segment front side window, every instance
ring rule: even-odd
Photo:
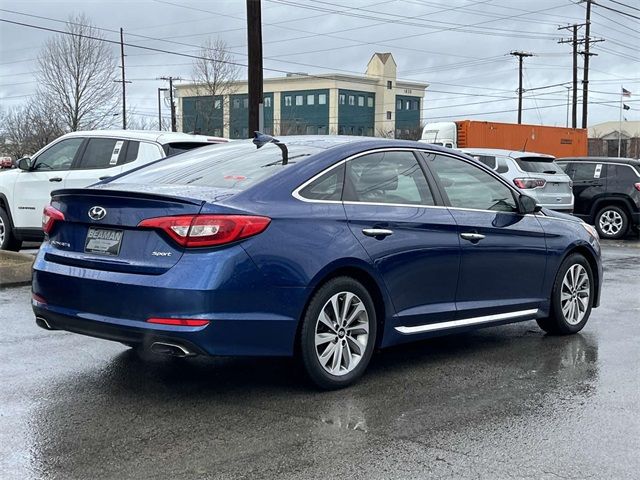
[[[121,154],[124,158],[123,152],[124,140],[105,138],[91,138],[88,142],[79,164],[78,168],[83,169],[109,168],[118,165]]]
[[[344,180],[345,164],[337,167],[324,174],[302,189],[300,190],[299,195],[307,199],[316,200],[325,200],[338,201],[341,199]]]
[[[447,196],[452,207],[468,209],[500,211],[505,212],[517,212],[518,208],[512,190],[496,178],[476,166],[459,159],[442,155],[426,154],[425,159],[438,179]]]
[[[71,138],[59,142],[49,148],[39,155],[36,160],[33,169],[40,171],[49,171],[53,170],[57,171],[70,169],[74,158],[79,148],[85,139],[82,138]]]
[[[434,205],[434,199],[423,172],[418,163],[413,153],[409,151],[392,151],[367,154],[347,162],[346,181],[343,198],[347,201],[395,204],[428,205]]]

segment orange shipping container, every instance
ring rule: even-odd
[[[541,153],[549,154],[557,157],[586,156],[588,151],[587,130],[562,127],[556,127],[537,125],[500,123],[494,122],[464,120],[455,122],[457,129],[457,148],[475,147],[480,148],[494,148]]]

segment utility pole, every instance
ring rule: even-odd
[[[564,27],[559,27],[559,30],[566,29],[571,29],[573,34],[571,39],[562,39],[557,43],[572,43],[572,88],[573,92],[572,105],[572,128],[577,128],[577,88],[578,70],[577,66],[578,46],[579,42],[578,37],[578,28],[585,24],[575,24]]]
[[[583,96],[582,119],[582,127],[583,129],[587,128],[588,102],[588,85],[590,53],[589,51],[590,47],[590,28],[591,6],[591,0],[586,0],[587,4],[586,9],[585,32],[584,66],[583,77]]]
[[[121,80],[113,80],[116,82],[122,84],[122,126],[126,131],[126,84],[132,82],[126,80],[125,75],[125,61],[123,32],[123,28],[120,28],[120,38],[121,60]]]
[[[518,99],[518,124],[522,124],[522,105],[523,83],[523,59],[526,57],[532,57],[534,54],[525,52],[518,51],[511,51],[510,54],[518,57],[519,67],[519,76]]]
[[[157,91],[158,97],[158,130],[162,132],[162,124],[161,105],[161,92],[169,90],[166,88],[158,88],[158,93]]]
[[[567,90],[567,104],[566,123],[566,127],[570,126],[569,125],[569,116],[570,108],[571,100],[570,102],[571,91],[571,87],[569,86],[565,86],[565,87]]]
[[[263,131],[264,126],[263,115],[263,66],[262,45],[261,22],[261,0],[246,0],[247,18],[248,56],[248,92],[249,102],[248,129],[250,137],[254,131]]]
[[[173,82],[181,80],[182,78],[169,76],[170,77],[160,77],[159,80],[164,80],[169,82],[169,87],[168,87],[170,99],[171,123],[171,132],[177,132],[176,117],[176,110],[174,100],[173,86]]]

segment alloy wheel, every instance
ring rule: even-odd
[[[365,353],[369,337],[369,316],[365,305],[358,296],[350,292],[341,292],[334,295],[325,303],[318,317],[315,328],[315,346],[317,358],[324,370],[333,375],[338,376],[346,375],[355,369]]]
[[[577,325],[582,321],[588,309],[590,293],[590,285],[589,276],[584,266],[578,264],[574,264],[566,271],[561,288],[561,306],[563,315],[566,321],[571,325]]]
[[[6,227],[3,220],[1,216],[0,217],[0,246],[4,244],[6,234]]]
[[[617,211],[613,210],[606,210],[600,215],[599,222],[599,226],[601,231],[605,234],[609,236],[614,236],[618,234],[621,230],[623,226],[623,218]]]

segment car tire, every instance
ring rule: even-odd
[[[4,208],[0,207],[0,250],[19,251],[21,247],[22,242],[16,239],[14,235],[12,230],[11,225],[8,214]]]
[[[332,279],[319,288],[310,301],[303,316],[299,342],[299,349],[303,367],[311,381],[323,389],[336,389],[345,387],[353,383],[362,376],[370,361],[375,346],[377,330],[377,321],[374,303],[368,291],[361,283],[350,277],[343,276]]]
[[[594,280],[592,270],[588,262],[582,255],[575,253],[564,259],[559,269],[552,289],[550,313],[549,317],[536,320],[538,324],[545,332],[554,335],[565,335],[577,333],[586,325],[591,312],[594,296]]]
[[[625,210],[616,206],[606,206],[597,213],[595,219],[595,226],[601,238],[608,239],[619,239],[625,235],[629,226],[629,218]]]

